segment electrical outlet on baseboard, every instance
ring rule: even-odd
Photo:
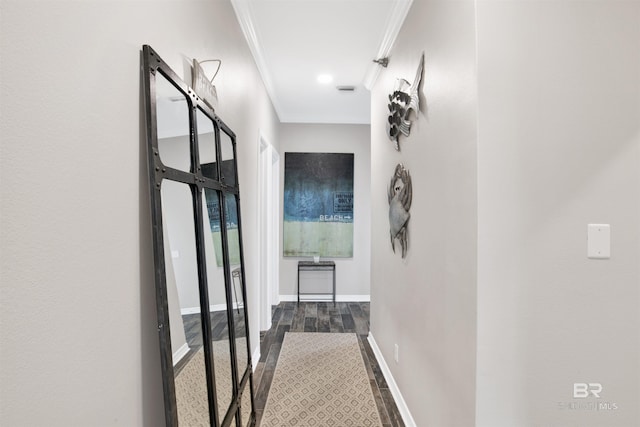
[[[399,363],[399,348],[398,344],[395,344],[394,347],[394,359],[396,363]]]

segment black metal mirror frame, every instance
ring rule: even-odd
[[[234,133],[193,90],[184,83],[150,46],[143,45],[143,77],[151,208],[158,327],[164,395],[166,426],[178,427],[178,420],[169,318],[161,196],[162,180],[169,180],[187,184],[191,190],[193,205],[200,305],[210,421],[211,426],[229,427],[234,419],[237,427],[255,426],[255,413],[245,278],[239,189],[237,173],[236,138]],[[226,195],[231,194],[235,197],[237,213],[242,298],[244,306],[244,322],[247,350],[247,366],[242,378],[238,378],[235,331],[235,321],[233,313],[232,280],[227,237],[227,227],[221,226],[222,246],[232,379],[232,400],[227,412],[217,407],[215,375],[211,339],[211,325],[206,267],[203,221],[203,189],[217,190],[220,213],[220,223],[226,225]],[[184,95],[188,104],[191,159],[190,173],[163,165],[160,156],[157,131],[156,80],[158,73],[162,74],[172,85]],[[214,127],[216,158],[221,160],[220,132],[224,132],[232,142],[234,161],[234,185],[226,185],[222,169],[222,161],[216,161],[219,181],[204,176],[200,165],[196,114],[198,109],[211,119]],[[241,418],[242,396],[246,386],[250,386],[251,408],[249,424]]]

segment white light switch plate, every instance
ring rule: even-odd
[[[610,258],[610,224],[588,224],[588,234],[587,238],[588,254],[588,258],[597,259],[606,259]]]

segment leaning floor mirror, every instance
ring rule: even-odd
[[[198,95],[179,78],[151,47],[144,45],[143,50],[143,74],[146,122],[158,326],[163,382],[166,425],[173,427],[209,426],[238,427],[255,426],[252,368],[246,302],[246,294],[235,135],[229,128]]]

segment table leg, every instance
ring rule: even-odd
[[[333,273],[333,298],[334,308],[336,304],[336,268],[334,264]]]
[[[297,277],[297,302],[299,306],[300,298],[300,269],[298,266]]]

